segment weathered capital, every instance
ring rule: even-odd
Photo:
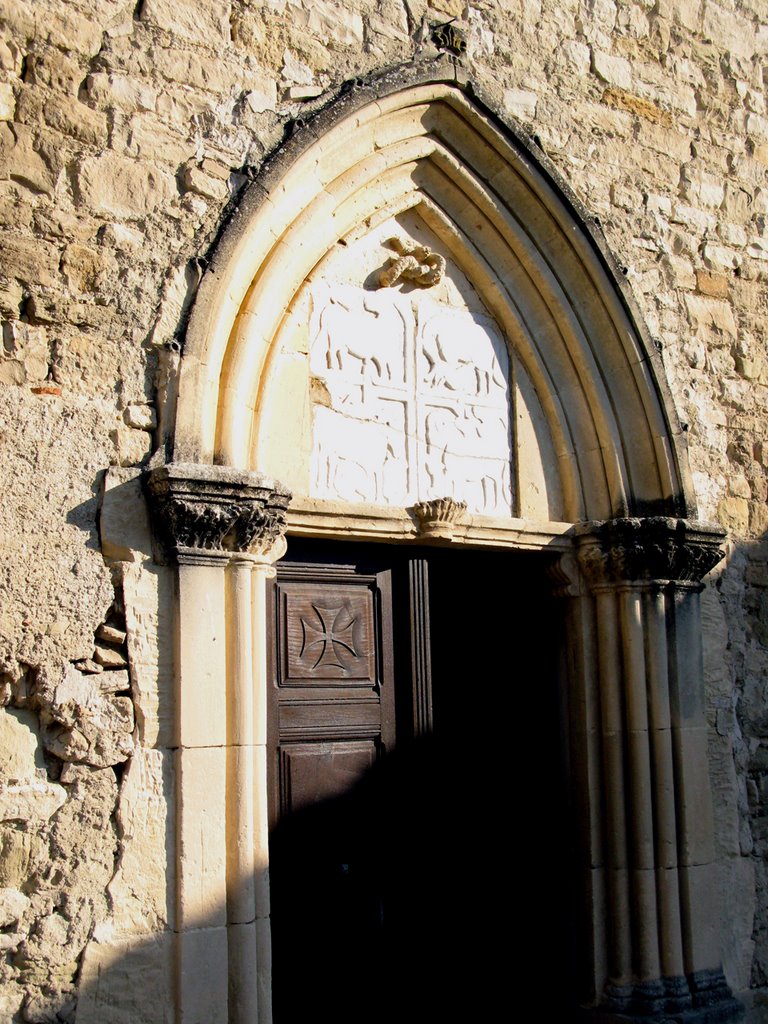
[[[591,587],[626,582],[643,582],[696,584],[724,558],[723,543],[726,533],[717,526],[680,519],[661,517],[627,518],[579,524],[573,530],[577,556],[583,575]]]
[[[153,523],[166,551],[177,556],[202,552],[244,552],[269,549],[285,531],[287,509],[291,496],[290,492],[278,482],[259,473],[212,465],[173,463],[150,469],[143,478],[153,515]]]
[[[419,533],[424,536],[437,537],[446,540],[452,540],[455,528],[465,516],[468,503],[447,497],[420,502],[413,506],[413,511],[417,519]]]

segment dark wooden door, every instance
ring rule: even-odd
[[[315,1020],[383,1022],[420,1014],[424,1019],[467,1020],[509,1003],[511,937],[523,931],[531,962],[521,966],[530,981],[547,984],[542,973],[564,937],[561,754],[556,685],[557,620],[546,597],[539,563],[516,553],[480,553],[377,546],[322,545],[292,540],[274,585],[270,755],[271,876],[275,1024]],[[526,902],[539,885],[533,912]]]

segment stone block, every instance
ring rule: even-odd
[[[123,414],[123,417],[127,425],[136,429],[150,431],[154,430],[157,425],[157,416],[154,406],[148,405],[133,404],[126,407]]]
[[[144,113],[133,116],[129,122],[126,153],[141,160],[155,161],[170,164],[175,168],[189,158],[194,152],[194,140],[164,124],[163,120],[151,113]]]
[[[709,272],[701,270],[696,270],[696,288],[701,294],[720,299],[726,299],[729,294],[729,279],[726,275]]]
[[[171,569],[142,563],[136,564],[124,564],[122,568],[123,587],[126,603],[126,624],[128,628],[128,648],[131,667],[132,687],[139,737],[145,745],[169,746],[175,741],[174,652],[167,638],[172,635],[172,611],[174,600],[174,575]]]
[[[33,126],[42,121],[57,132],[91,146],[102,148],[106,146],[108,129],[106,115],[87,106],[74,97],[59,95],[33,87],[28,87],[21,92],[17,100],[16,117],[20,122]]]
[[[43,52],[30,54],[27,58],[24,78],[25,82],[46,87],[56,93],[63,94],[76,95],[83,76],[83,71],[80,62],[73,59],[63,52],[57,49],[48,49]]]
[[[94,656],[94,660],[106,669],[121,669],[127,666],[125,655],[121,652],[105,646],[99,645],[95,649]]]
[[[721,952],[718,931],[718,897],[714,864],[705,864],[680,867],[680,881],[681,901],[685,910],[683,925],[684,929],[684,939],[689,951],[690,962],[699,970],[713,969],[719,967],[721,960]]]
[[[143,430],[138,430],[121,425],[109,433],[116,449],[116,461],[118,466],[129,468],[141,465],[148,457],[152,449],[152,435]]]
[[[719,522],[728,530],[738,537],[743,537],[749,532],[750,512],[749,502],[743,498],[728,496],[719,501],[717,508],[717,517]]]
[[[256,1021],[265,1017],[259,1014],[258,974],[256,969],[258,965],[257,922],[252,921],[246,924],[230,924],[228,928],[229,962],[229,1007],[230,1019]]]
[[[173,756],[171,752],[139,748],[128,763],[121,787],[117,813],[121,842],[118,869],[108,886],[113,912],[108,926],[114,934],[128,938],[148,933],[153,934],[174,924],[170,917],[169,892],[173,891],[175,867],[174,829],[172,800],[174,791]]]
[[[83,956],[78,994],[77,1024],[159,1024],[173,1024],[176,1020],[174,990],[174,959],[176,938],[171,932],[160,932],[148,937],[121,938],[109,935],[89,941]]]
[[[226,709],[224,700],[226,671],[226,637],[224,583],[224,568],[217,565],[179,565],[178,570],[178,608],[179,622],[184,624],[178,655],[178,686],[179,744],[183,747],[205,747],[226,743]]]
[[[0,40],[0,69],[8,72],[17,77],[21,75],[22,67],[22,54],[17,43],[11,38]]]
[[[60,255],[57,247],[42,239],[6,235],[0,238],[0,265],[2,265],[4,274],[29,285],[53,286],[57,281]]]
[[[592,70],[599,78],[611,85],[627,90],[631,89],[632,81],[631,65],[625,58],[612,56],[595,48],[592,52]]]
[[[30,904],[29,898],[16,888],[0,888],[0,929],[8,929],[17,926]]]
[[[591,63],[591,55],[589,46],[582,42],[576,40],[568,39],[563,42],[560,49],[560,53],[563,60],[578,74],[583,76],[589,74]]]
[[[5,121],[12,121],[14,118],[16,106],[15,94],[11,83],[0,83],[0,120]]]
[[[708,329],[723,337],[724,341],[730,342],[737,336],[737,327],[731,303],[706,296],[701,296],[689,294],[684,297],[691,327],[695,330],[702,329]]]
[[[685,865],[708,864],[713,860],[713,849],[711,795],[709,785],[701,786],[701,778],[708,779],[707,760],[707,728],[703,726],[690,728],[674,728],[673,733],[673,746],[675,757],[677,785],[676,796],[676,806],[678,822],[678,853],[680,863]]]
[[[177,930],[187,930],[205,925],[222,927],[226,922],[226,850],[227,834],[226,811],[226,751],[222,746],[180,751],[176,754],[178,820],[177,875],[178,881]]]
[[[75,52],[90,57],[98,53],[102,43],[102,27],[98,20],[93,16],[93,12],[82,13],[72,5],[52,6],[44,10],[36,9],[33,4],[31,9],[35,11],[34,30],[30,35],[38,38],[67,53]],[[13,0],[10,7],[14,6]]]
[[[16,1015],[21,1011],[22,1004],[25,1002],[26,995],[25,990],[21,986],[9,982],[0,993],[0,1019],[10,1021],[18,1019]]]
[[[157,90],[148,83],[129,76],[116,73],[96,72],[89,75],[86,81],[86,87],[90,101],[99,109],[106,110],[116,108],[130,112],[141,111],[155,111],[158,97]]]
[[[269,110],[275,110],[277,103],[277,87],[274,78],[266,76],[256,76],[253,81],[249,83],[249,88],[245,95],[245,100],[250,110],[254,113],[262,113]]]
[[[176,194],[175,182],[170,174],[147,163],[135,161],[107,152],[100,156],[83,158],[75,171],[75,183],[80,200],[89,206],[93,213],[104,216],[131,219],[139,218],[170,202]]]
[[[9,825],[0,826],[0,886],[18,888],[24,885],[41,863],[49,858],[50,854],[48,843],[33,832],[21,830]]]
[[[69,285],[76,291],[83,293],[90,293],[96,289],[102,272],[102,254],[94,248],[78,243],[74,243],[66,247],[62,255],[61,267]]]
[[[229,1024],[228,1001],[228,958],[227,929],[223,927],[215,928],[206,927],[193,931],[185,931],[178,935],[179,981],[178,997],[179,1003],[177,1024],[197,1024],[204,1021],[208,1024]]]
[[[66,801],[66,792],[61,785],[39,781],[34,782],[0,786],[0,821],[44,821],[49,819]]]
[[[46,777],[45,763],[40,743],[39,722],[37,715],[28,710],[7,707],[0,712],[0,781],[9,782],[30,781]]]
[[[189,164],[182,169],[180,176],[181,185],[184,191],[193,192],[204,197],[220,201],[228,197],[229,191],[226,183],[219,178],[207,174],[199,167],[194,164]]]
[[[230,40],[229,21],[231,6],[228,0],[210,0],[202,7],[193,0],[143,0],[140,17],[143,22],[154,25],[171,33],[207,47],[216,47]]]
[[[11,372],[14,382],[31,382],[44,380],[48,374],[50,354],[47,330],[42,326],[30,324],[15,320],[2,323],[3,369],[13,368]],[[15,380],[17,373],[20,377],[19,381]]]
[[[126,637],[125,631],[115,627],[102,623],[97,629],[96,634],[97,638],[108,643],[121,645],[125,643]]]
[[[102,666],[98,666],[100,671],[98,675],[97,683],[102,693],[119,693],[130,690],[131,686],[128,672],[125,670],[112,670],[104,671]],[[79,661],[76,666],[82,672],[81,664]]]
[[[537,94],[529,91],[517,89],[509,89],[504,91],[504,107],[510,114],[524,120],[533,120],[536,114]]]

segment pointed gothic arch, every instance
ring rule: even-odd
[[[641,328],[628,292],[601,240],[540,153],[536,154],[454,80],[420,83],[373,96],[365,90],[343,99],[301,131],[279,153],[236,211],[204,277],[186,336],[174,446],[177,460],[255,468],[255,439],[281,322],[307,279],[320,276],[335,247],[385,218],[415,207],[439,239],[446,255],[464,270],[526,368],[542,404],[556,454],[565,497],[564,519],[575,521],[653,512],[661,515],[696,514],[683,440],[658,357]]]
[[[253,182],[218,242],[200,287],[186,333],[167,463],[149,471],[148,485],[167,552],[178,561],[177,723],[180,758],[178,850],[179,1000],[183,1007],[199,948],[200,911],[224,900],[206,927],[206,940],[228,967],[218,989],[208,994],[210,1020],[269,1022],[269,909],[264,762],[266,741],[265,582],[289,532],[354,536],[409,540],[419,536],[419,518],[406,508],[356,508],[316,499],[302,473],[290,464],[293,506],[281,479],[281,451],[313,443],[279,400],[289,378],[280,365],[281,346],[307,283],[327,280],[340,252],[394,219],[416,217],[497,324],[526,381],[535,429],[513,439],[512,462],[521,463],[526,443],[554,482],[532,514],[517,498],[505,523],[475,514],[454,539],[473,544],[546,549],[554,585],[567,604],[566,694],[583,902],[579,925],[584,953],[578,998],[603,1018],[724,1020],[739,1011],[722,977],[711,878],[713,859],[702,698],[697,597],[701,578],[719,561],[722,533],[696,523],[685,446],[661,366],[599,232],[534,145],[503,124],[449,64],[355,87],[293,135]],[[312,377],[303,350],[292,400],[307,402]],[[191,854],[198,841],[210,844],[210,858]]]

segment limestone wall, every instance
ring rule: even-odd
[[[437,54],[429,26],[451,20],[466,36],[465,68],[506,117],[529,131],[603,230],[629,282],[662,357],[688,442],[701,519],[716,519],[730,530],[730,555],[704,595],[706,673],[727,975],[736,991],[768,989],[768,703],[768,357],[764,329],[768,259],[768,129],[764,77],[768,24],[766,0],[540,0],[434,0],[361,0],[339,4],[326,0],[0,0],[0,170],[2,217],[0,264],[2,475],[0,605],[3,715],[0,732],[0,1018],[38,1022],[75,1020],[78,978],[84,979],[78,1020],[163,1021],[163,939],[173,921],[167,893],[167,809],[173,782],[173,743],[164,714],[169,652],[157,649],[158,622],[170,606],[170,579],[152,564],[147,523],[121,520],[121,495],[136,493],[135,472],[152,451],[157,389],[174,369],[173,346],[218,231],[255,171],[295,124],[334,96],[344,81]],[[111,1016],[93,996],[94,983],[120,943],[138,932],[151,940],[145,996],[115,994]]]

